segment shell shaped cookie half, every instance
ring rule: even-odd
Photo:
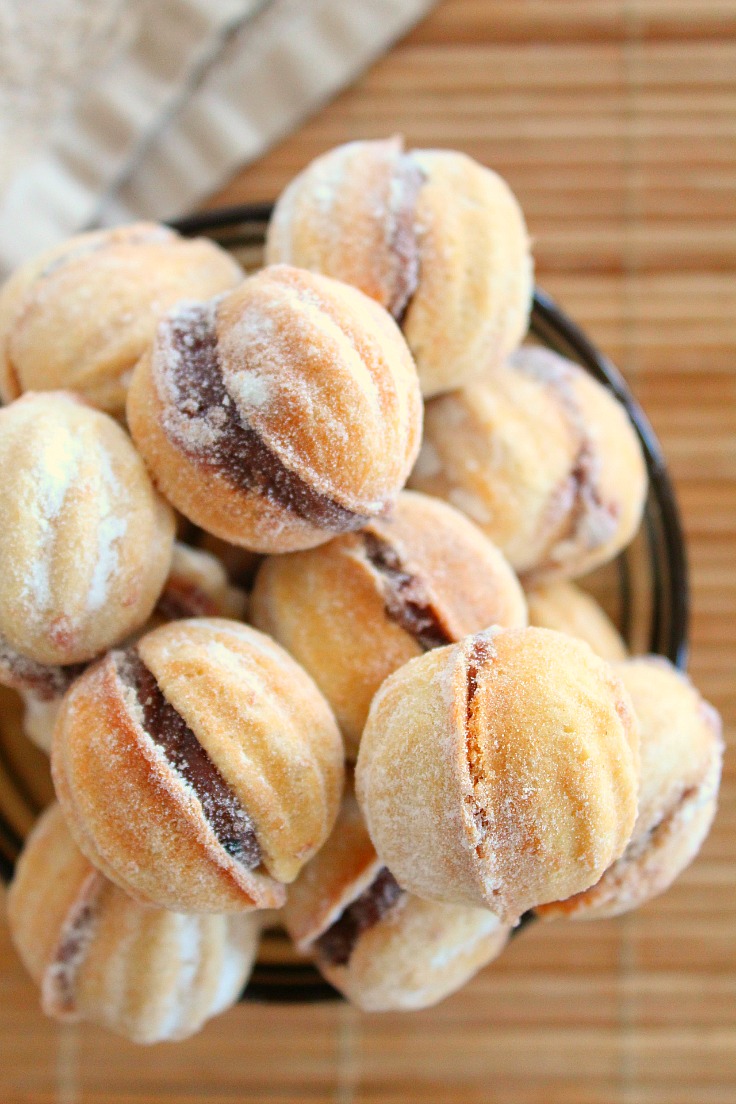
[[[630,543],[640,524],[647,492],[646,466],[636,433],[623,406],[601,385],[577,365],[544,348],[524,347],[500,365],[458,391],[434,399],[426,405],[423,446],[409,482],[411,488],[441,497],[468,515],[499,546],[528,588],[553,580],[577,577],[609,561]]]
[[[481,968],[500,955],[507,941],[509,928],[488,910],[423,900],[403,891],[375,853],[350,784],[348,784],[337,822],[326,844],[290,888],[283,919],[299,950],[311,953],[322,974],[355,1005],[366,1011],[408,1010],[432,1006],[460,988]]]
[[[666,890],[694,859],[708,834],[716,812],[724,749],[720,716],[701,696],[688,678],[660,656],[643,656],[617,664],[615,669],[629,693],[641,726],[641,767],[638,814],[630,842],[623,854],[590,889],[568,899],[552,903],[539,910],[543,916],[585,919],[618,915],[639,907]]]
[[[400,331],[385,310],[352,287],[287,266],[273,266],[252,276],[233,292],[210,302],[182,304],[159,324],[153,347],[137,366],[128,400],[128,419],[132,434],[157,484],[184,515],[214,536],[257,552],[287,552],[321,544],[337,533],[353,530],[391,509],[414,464],[421,436],[422,406],[415,366]]]
[[[199,618],[166,624],[143,637],[132,649],[112,653],[81,676],[66,695],[54,733],[52,767],[57,793],[78,846],[109,878],[142,901],[178,911],[217,912],[279,907],[284,901],[283,884],[290,881],[327,838],[338,811],[343,781],[343,744],[331,711],[306,673],[273,641],[250,627],[228,620]]]
[[[427,899],[489,907],[504,923],[515,923],[527,909],[562,896],[562,885],[586,890],[623,851],[631,835],[636,814],[639,765],[638,728],[629,696],[614,671],[583,642],[546,629],[491,629],[410,661],[386,680],[374,699],[361,743],[356,773],[356,792],[378,855],[405,889]]]
[[[180,300],[208,298],[234,287],[245,277],[239,265],[225,251],[207,239],[185,239],[163,225],[143,222],[74,236],[23,265],[0,287],[0,395],[6,404],[27,391],[74,390],[94,405],[118,416],[123,413],[132,370],[152,340],[158,319]]]
[[[72,665],[91,659],[140,628],[149,617],[163,589],[171,560],[174,536],[174,516],[171,507],[157,493],[129,437],[114,420],[68,392],[30,393],[0,411],[0,466],[13,476],[0,484],[0,557],[3,567],[0,583],[0,652],[14,652],[40,665]]]
[[[266,254],[269,263],[291,263],[351,283],[379,302],[399,321],[415,359],[425,398],[463,385],[486,365],[496,365],[518,346],[527,330],[533,287],[533,267],[524,217],[512,191],[501,177],[464,154],[449,150],[405,150],[400,137],[384,140],[350,142],[317,158],[291,182],[277,202],[268,228]]]

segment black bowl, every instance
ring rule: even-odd
[[[687,569],[683,535],[675,497],[658,442],[646,418],[618,370],[548,296],[536,288],[529,332],[538,342],[580,364],[611,391],[625,407],[641,441],[649,477],[649,489],[641,531],[633,543],[617,560],[584,581],[608,609],[633,653],[651,652],[667,657],[682,670],[686,666],[689,602]],[[265,932],[258,963],[243,999],[287,1003],[323,1001],[340,997],[311,964],[295,956],[281,931]],[[173,225],[185,236],[205,235],[235,254],[247,270],[261,264],[265,230],[273,206],[268,203],[214,210],[180,220]],[[0,792],[0,876],[8,881],[23,840],[6,812],[9,799],[33,816],[41,810],[20,764],[17,740],[11,756],[0,734],[0,780],[5,780]],[[35,763],[36,750],[28,744],[28,757]]]

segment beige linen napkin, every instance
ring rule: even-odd
[[[430,8],[434,0],[34,0],[5,0],[0,6],[0,139],[6,150],[0,175],[0,270],[6,270],[66,235],[92,225],[109,224],[137,217],[168,218],[192,209],[244,163],[255,158],[352,79]]]

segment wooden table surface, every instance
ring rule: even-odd
[[[312,156],[346,139],[402,131],[411,144],[458,147],[504,173],[523,204],[535,242],[539,280],[620,364],[652,419],[675,477],[688,536],[693,592],[692,675],[722,712],[732,741],[736,711],[736,222],[736,3],[732,0],[444,0],[430,17],[351,89],[228,186],[213,203],[271,198]],[[56,1027],[41,1019],[35,994],[0,931],[0,1101],[66,1104],[283,1101],[346,1104],[434,1102],[448,1104],[733,1104],[736,1099],[736,781],[731,742],[718,821],[700,858],[670,892],[637,914],[616,922],[538,927],[514,943],[502,959],[459,994],[434,1010],[408,1015],[363,1016],[342,1004],[297,1009],[241,1005],[188,1043],[138,1050],[96,1030]]]

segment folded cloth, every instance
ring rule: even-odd
[[[432,6],[433,0],[126,0],[109,0],[108,37],[97,34],[98,41],[113,41],[105,64],[97,66],[40,148],[12,177],[0,201],[0,271],[5,271],[61,238],[86,227],[111,224],[137,217],[165,219],[192,209],[243,164],[254,159],[351,80]],[[4,87],[0,77],[0,111],[12,111],[16,89]],[[58,9],[90,6],[93,0],[51,0],[50,7]]]

